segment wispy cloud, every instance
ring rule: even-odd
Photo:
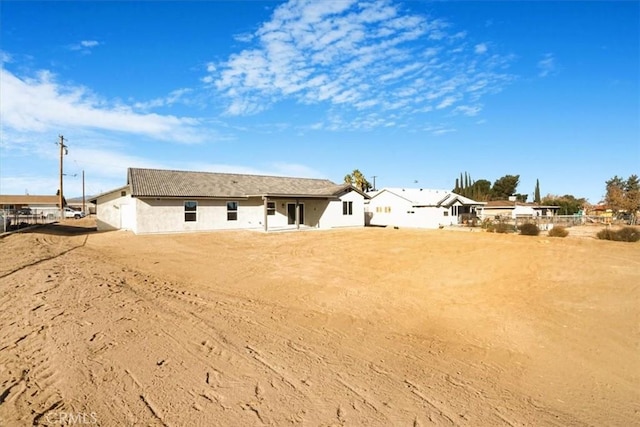
[[[91,53],[91,50],[96,47],[100,45],[101,43],[95,40],[83,40],[79,42],[68,46],[68,49],[74,51],[79,51],[82,53],[87,54]]]
[[[459,113],[472,117],[478,115],[481,110],[481,107],[477,105],[459,105],[461,106],[457,106],[454,110],[455,113]]]
[[[64,157],[65,177],[65,194],[74,196],[82,194],[82,171],[86,171],[87,194],[95,194],[124,184],[126,177],[126,168],[131,166],[144,167],[161,167],[165,165],[126,152],[129,147],[118,138],[110,138],[102,132],[87,130],[68,130],[64,132],[69,147],[68,154]],[[22,194],[27,191],[31,194],[54,194],[59,187],[57,161],[58,148],[55,144],[57,134],[50,132],[17,132],[12,130],[2,129],[3,166],[0,172],[0,186],[4,192],[11,194]],[[30,167],[25,171],[24,166],[27,156]]]
[[[0,51],[0,64],[13,62],[12,61],[12,56],[8,53],[1,50]]]
[[[236,34],[234,37],[235,40],[240,42],[247,43],[253,40],[254,36],[253,34],[249,33],[243,33],[239,34]]]
[[[487,52],[488,48],[488,46],[484,43],[479,44],[475,45],[474,50],[475,53],[478,54],[483,54]]]
[[[539,71],[538,75],[541,77],[546,77],[552,73],[556,70],[556,63],[554,55],[552,53],[548,53],[544,55],[543,59],[540,60],[537,65]]]
[[[189,88],[181,88],[170,92],[167,96],[158,98],[148,101],[141,101],[133,103],[133,107],[138,110],[147,111],[157,108],[170,106],[179,103],[191,104],[192,100],[187,96],[193,93],[193,89]]]
[[[40,132],[51,131],[56,132],[60,129],[95,129],[134,134],[164,141],[183,143],[195,143],[204,141],[213,136],[209,133],[204,131],[200,119],[152,113],[139,113],[134,111],[134,107],[118,103],[111,103],[97,96],[85,87],[64,85],[57,82],[54,75],[47,71],[41,71],[33,78],[19,77],[3,67],[0,71],[0,112],[2,119],[3,128],[20,132]],[[185,94],[185,89],[174,93],[162,101],[156,101],[156,104],[174,102]]]
[[[390,111],[401,117],[418,111],[427,112],[455,108],[458,104],[474,102],[487,93],[499,91],[511,78],[504,70],[511,59],[495,54],[489,56],[486,43],[468,47],[466,31],[454,31],[453,25],[443,20],[409,13],[390,1],[359,2],[355,0],[320,2],[309,0],[291,0],[275,9],[269,21],[264,23],[253,35],[253,46],[232,55],[209,71],[202,81],[210,84],[228,100],[226,113],[230,115],[245,115],[258,113],[284,100],[293,100],[301,104],[326,104],[331,109],[341,108],[346,123],[372,123],[370,114],[387,115]],[[384,126],[389,122],[376,117],[377,126]]]

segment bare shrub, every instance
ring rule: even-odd
[[[553,237],[561,237],[563,238],[568,236],[569,232],[565,227],[559,226],[555,226],[548,231],[548,236]]]
[[[619,241],[626,242],[635,242],[640,241],[640,230],[634,227],[625,227],[618,230],[613,230],[609,228],[604,229],[600,231],[596,235],[598,239],[605,240]]]
[[[533,223],[525,223],[519,227],[520,233],[521,235],[538,236],[540,231],[537,225]]]

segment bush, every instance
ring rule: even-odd
[[[625,227],[618,230],[613,230],[609,228],[603,229],[597,233],[597,238],[603,240],[607,240],[627,242],[635,242],[640,241],[640,232],[637,228],[631,227]]]
[[[616,240],[615,232],[608,228],[607,228],[600,230],[596,235],[598,239],[605,240]]]
[[[535,236],[539,235],[540,230],[539,229],[537,225],[532,223],[526,223],[521,226],[520,227],[520,234],[523,235]]]
[[[567,229],[565,227],[559,226],[555,226],[548,231],[548,235],[551,237],[567,237],[569,233]]]
[[[617,231],[618,236],[620,241],[629,242],[635,242],[640,241],[640,230],[634,227],[625,227]]]
[[[507,233],[514,232],[516,227],[510,224],[499,222],[501,223],[495,224],[494,223],[493,230],[489,230],[497,233]]]

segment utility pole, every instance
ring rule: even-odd
[[[64,143],[64,139],[63,135],[59,135],[60,141],[58,144],[60,147],[60,158],[59,193],[60,217],[61,222],[64,218],[64,207],[63,203],[64,199],[63,194],[63,156],[68,154],[68,147]]]
[[[85,200],[85,178],[84,169],[82,172],[82,188],[83,196],[82,211],[85,215],[87,212],[86,213]]]

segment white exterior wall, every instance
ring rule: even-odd
[[[365,210],[364,197],[356,191],[350,191],[340,196],[339,200],[331,200],[328,205],[324,214],[320,220],[320,228],[349,227],[363,227],[365,223]],[[352,202],[352,215],[343,215],[343,202]]]
[[[414,228],[437,228],[441,225],[450,225],[452,221],[457,222],[457,218],[451,218],[449,209],[445,207],[413,207],[411,202],[390,192],[383,191],[370,200],[368,208],[371,216],[370,224],[376,226],[392,226]],[[390,208],[391,212],[385,212],[385,208]],[[450,214],[445,217],[445,213]]]
[[[370,224],[374,226],[407,226],[406,211],[412,208],[411,203],[407,200],[399,197],[387,191],[382,191],[370,200],[368,208],[371,215]]]
[[[244,229],[264,230],[264,199],[256,197],[248,199],[226,199],[222,200],[200,199],[139,199],[137,205],[137,233],[162,233]],[[341,218],[343,202],[312,199],[300,199],[296,202],[304,206],[304,221],[299,225],[309,227],[317,227],[328,228],[345,225],[364,225],[363,204],[354,203],[354,213],[353,217],[358,219],[358,223],[343,221],[336,225],[334,215],[328,214],[330,208],[339,208]],[[275,204],[275,214],[267,216],[268,230],[296,227],[292,224],[288,224],[287,204],[295,204],[297,199],[268,199]],[[184,222],[184,201],[198,201],[197,214],[197,220],[193,222]],[[238,201],[237,221],[227,221],[227,201]]]
[[[416,215],[417,227],[435,229],[444,226],[456,224],[458,220],[456,216],[451,216],[450,208],[444,207],[422,207],[415,209]]]
[[[162,233],[208,231],[226,229],[256,229],[261,227],[263,222],[263,205],[261,199],[230,199],[226,200],[198,199],[187,198],[183,199],[170,199],[142,198],[138,200],[136,211],[137,221],[137,233]],[[183,204],[187,201],[197,201],[196,221],[185,221],[185,209]],[[238,203],[237,220],[228,221],[227,216],[227,201],[234,201]]]
[[[97,205],[97,221],[99,230],[112,230],[122,228],[122,205],[130,205],[133,219],[129,229],[139,234],[210,231],[217,230],[248,229],[264,230],[264,200],[260,197],[245,199],[203,199],[177,198],[173,199],[151,198],[132,198],[128,195],[124,197],[119,196],[121,189],[99,197]],[[329,228],[351,226],[364,226],[364,196],[354,191],[344,194],[339,200],[313,199],[271,199],[267,201],[275,203],[275,214],[267,216],[268,230],[292,228],[296,225],[288,223],[288,205],[297,203],[304,206],[304,220],[300,225],[306,227]],[[196,221],[185,221],[184,205],[186,201],[197,201]],[[227,201],[234,201],[238,203],[237,220],[231,221],[227,219]],[[342,201],[353,201],[352,215],[342,215]]]
[[[96,215],[97,229],[100,231],[123,229],[123,221],[125,226],[124,228],[136,232],[136,222],[135,211],[136,199],[131,198],[129,189],[119,189],[112,192],[102,195],[97,199],[96,210]],[[131,215],[127,218],[123,218],[123,215]],[[120,195],[124,190],[125,196]]]

